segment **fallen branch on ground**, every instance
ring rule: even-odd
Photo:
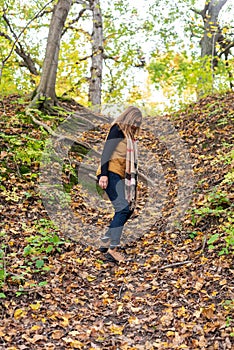
[[[170,268],[181,266],[187,264],[193,263],[193,260],[188,260],[186,261],[178,262],[166,265],[159,268],[161,270],[165,269]]]

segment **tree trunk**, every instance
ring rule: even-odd
[[[214,56],[215,58],[217,54],[216,49],[216,43],[219,37],[220,33],[219,27],[218,20],[219,13],[220,11],[227,1],[228,0],[211,0],[207,2],[206,3],[204,8],[200,13],[202,16],[204,24],[204,34],[202,38],[200,43],[201,47],[201,57],[210,56],[212,57],[212,61],[214,61]]]
[[[36,107],[42,106],[46,108],[52,106],[56,103],[56,95],[55,88],[57,71],[59,54],[61,37],[62,31],[69,11],[72,4],[72,0],[58,0],[58,4],[54,7],[50,25],[48,37],[47,41],[46,52],[42,70],[42,74],[41,79],[34,98],[30,106],[31,108]]]
[[[102,15],[100,5],[100,0],[90,0],[90,5],[93,15],[93,24],[92,41],[91,39],[92,47],[92,54],[91,71],[91,75],[89,87],[89,101],[93,105],[101,105],[101,93],[102,81],[103,59],[103,30]]]

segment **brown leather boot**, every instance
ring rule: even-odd
[[[126,261],[125,260],[125,259],[124,255],[119,252],[117,248],[109,248],[107,253],[106,256],[107,260],[113,262],[117,263],[122,262]]]

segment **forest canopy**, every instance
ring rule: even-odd
[[[25,1],[11,0],[2,2],[0,25],[1,94],[6,94],[17,91],[24,94],[39,90],[53,100],[57,96],[70,96],[83,105],[98,105],[107,103],[126,102],[151,103],[155,107],[161,107],[157,100],[162,95],[168,100],[187,102],[211,92],[233,89],[233,71],[234,67],[233,54],[234,39],[233,26],[234,11],[231,0],[194,1],[190,0],[174,2],[170,0],[150,0],[137,3],[131,0],[119,1],[100,0],[56,1]],[[64,9],[63,18],[59,17]],[[49,91],[45,84],[50,85]],[[62,20],[56,22],[56,17]],[[51,68],[53,60],[53,75]]]

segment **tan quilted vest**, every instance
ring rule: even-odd
[[[112,172],[116,173],[122,177],[123,178],[125,177],[126,161],[127,144],[127,140],[126,137],[120,141],[112,155],[110,161],[109,159],[109,163],[108,170]],[[100,165],[96,173],[97,177],[101,172],[101,168]]]

